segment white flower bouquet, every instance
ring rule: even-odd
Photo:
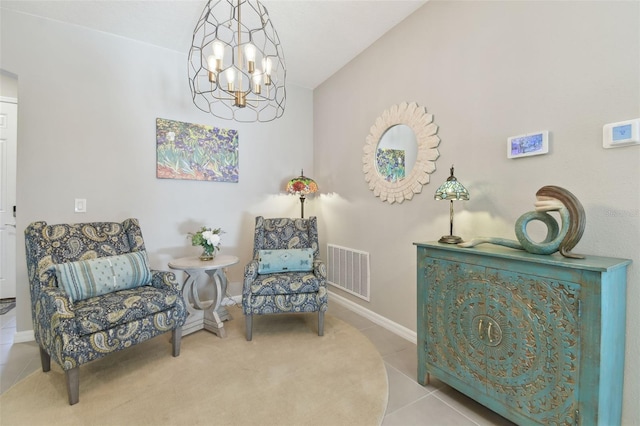
[[[220,249],[221,241],[221,235],[224,232],[219,228],[211,229],[213,228],[202,227],[200,230],[194,233],[188,233],[188,238],[190,238],[193,246],[201,246],[203,249],[203,254],[199,257],[203,260],[212,260],[215,256],[215,252]]]

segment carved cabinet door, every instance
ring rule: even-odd
[[[427,331],[426,350],[426,362],[436,368],[472,387],[474,391],[485,394],[529,418],[535,423],[548,424],[576,424],[580,352],[579,303],[580,286],[576,283],[551,279],[530,274],[430,258],[426,263],[426,299],[425,327]]]

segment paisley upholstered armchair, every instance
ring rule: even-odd
[[[324,314],[327,309],[328,299],[326,277],[326,267],[323,261],[319,259],[319,250],[317,224],[317,218],[299,219],[280,218],[268,219],[258,216],[255,223],[253,258],[245,268],[242,299],[242,303],[246,324],[246,340],[252,340],[252,331],[253,315],[281,313],[318,312],[318,335],[322,337],[324,330]]]
[[[172,330],[173,357],[180,353],[181,330],[186,318],[185,305],[174,273],[150,270],[140,227],[136,219],[127,219],[123,223],[105,222],[48,225],[44,222],[33,222],[25,230],[27,268],[30,285],[32,315],[35,338],[39,345],[43,372],[49,371],[51,358],[65,370],[69,403],[73,405],[79,401],[79,366]]]

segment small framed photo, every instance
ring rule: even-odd
[[[512,137],[509,137],[507,143],[507,158],[517,158],[536,155],[547,154],[549,148],[548,131],[542,131],[538,132],[532,133]]]

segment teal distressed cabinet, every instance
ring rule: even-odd
[[[621,413],[625,338],[626,280],[628,260],[589,256],[584,259],[568,259],[558,255],[544,256],[492,245],[484,245],[474,248],[460,248],[455,245],[432,243],[417,243],[418,381],[424,386],[432,375],[517,424],[572,425],[615,425],[620,423]]]

